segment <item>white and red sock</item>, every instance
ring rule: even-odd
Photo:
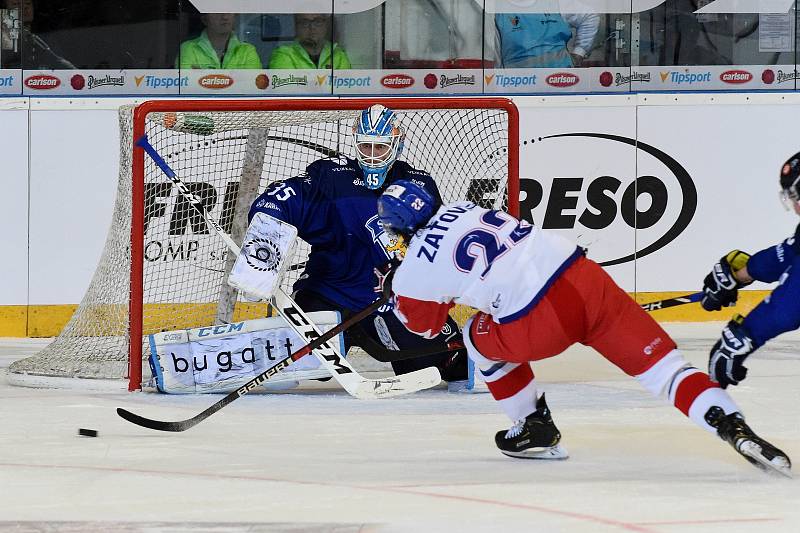
[[[709,408],[713,406],[720,406],[726,414],[740,411],[732,398],[703,372],[687,363],[678,349],[670,352],[648,370],[636,378],[645,388],[657,397],[665,397],[677,408],[696,424],[708,431],[716,433],[716,429],[708,424],[704,417]]]

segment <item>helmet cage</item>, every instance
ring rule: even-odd
[[[399,128],[393,126],[390,135],[381,136],[365,133],[354,132],[354,140],[357,159],[361,166],[366,169],[383,170],[387,170],[400,154],[402,147],[403,135]],[[375,155],[377,152],[384,152],[379,155]]]

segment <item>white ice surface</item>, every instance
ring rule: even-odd
[[[633,381],[590,350],[576,346],[559,357],[537,363],[534,368],[571,456],[567,461],[525,461],[501,456],[492,441],[495,431],[510,426],[489,395],[454,395],[438,389],[392,400],[358,401],[328,383],[302,392],[247,395],[185,433],[159,433],[130,424],[114,414],[117,406],[161,420],[189,418],[217,400],[219,396],[182,397],[140,393],[57,390],[10,387],[0,372],[0,531],[200,531],[217,533],[275,531],[415,531],[489,531],[670,532],[800,531],[800,491],[797,480],[767,475],[748,464],[725,443],[693,425],[674,408],[650,397]],[[749,361],[750,378],[731,390],[755,430],[795,458],[800,458],[800,334],[789,334],[768,345]],[[702,368],[721,324],[667,325],[688,358]],[[41,340],[0,339],[0,368],[42,346]],[[99,438],[77,437],[80,427],[100,430]]]

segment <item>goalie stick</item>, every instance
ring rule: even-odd
[[[339,352],[332,343],[323,342],[311,352],[351,396],[362,399],[385,398],[404,394],[432,387],[442,380],[437,368],[430,367],[390,378],[376,379],[369,379],[362,377]],[[172,180],[180,192],[203,217],[207,224],[225,243],[230,250],[238,255],[240,248],[206,210],[201,201],[190,192],[185,184],[168,165],[144,135],[136,142],[136,146],[143,148],[161,170]],[[273,296],[273,305],[289,326],[297,332],[300,337],[310,339],[323,336],[321,332],[289,295],[278,287]]]
[[[274,366],[266,370],[193,417],[179,421],[161,421],[147,418],[122,408],[117,408],[117,414],[124,419],[137,425],[158,431],[181,432],[191,428],[267,380],[294,362],[310,353],[316,348],[323,345],[330,339],[352,326],[375,311],[388,301],[388,292],[369,306],[346,320],[293,353],[277,362]],[[389,388],[382,387],[379,391],[401,391],[404,385],[397,377],[380,381],[389,382]]]

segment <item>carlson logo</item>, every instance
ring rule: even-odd
[[[752,80],[753,76],[750,72],[743,70],[730,70],[723,72],[720,76],[720,80],[726,83],[733,84],[739,84],[746,83]]]
[[[576,85],[581,79],[576,75],[571,73],[560,72],[549,75],[545,78],[545,82],[549,85],[555,87],[568,87]]]
[[[414,78],[406,74],[390,74],[381,78],[381,83],[384,87],[392,89],[402,89],[410,87],[414,84]]]
[[[567,133],[548,136],[532,144],[526,144],[521,158],[522,162],[537,161],[534,178],[520,179],[520,215],[544,229],[572,230],[580,244],[588,247],[592,258],[603,266],[622,264],[654,253],[676,239],[690,224],[697,209],[697,189],[687,170],[670,155],[637,139],[602,133]],[[599,161],[584,162],[575,158],[565,167],[559,154],[594,153],[603,154]],[[627,165],[617,163],[631,159],[630,149],[637,150],[638,174],[630,175]],[[629,235],[636,231],[637,250],[633,253],[631,243],[619,235]],[[560,161],[548,168],[547,160]],[[546,152],[549,157],[539,157]]]
[[[33,75],[25,78],[24,83],[25,86],[31,89],[40,90],[47,90],[56,88],[60,86],[61,82],[59,78],[51,75]]]
[[[224,89],[233,85],[234,81],[231,77],[223,74],[209,74],[199,78],[198,83],[200,86],[208,89]]]

